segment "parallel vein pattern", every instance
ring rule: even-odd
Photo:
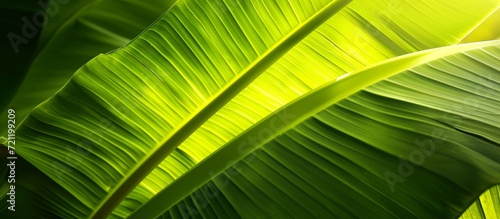
[[[252,218],[258,215],[267,218],[284,218],[288,217],[313,218],[456,218],[486,189],[500,182],[500,139],[497,134],[500,130],[500,98],[500,47],[497,40],[496,44],[478,44],[476,49],[442,57],[432,56],[436,60],[410,68],[345,98],[289,129],[273,131],[272,122],[280,114],[274,114],[262,121],[269,121],[271,136],[260,137],[261,126],[252,127],[198,164],[137,211],[132,218],[143,216],[156,216],[157,211],[152,209],[166,209],[165,203],[172,203],[171,198],[183,193],[187,196],[163,214],[161,218],[218,218],[229,214],[231,218]],[[239,143],[256,136],[261,142],[274,135],[273,139],[263,144],[245,145]],[[311,105],[296,105],[303,102],[294,102],[279,111],[303,107],[306,111]],[[190,181],[192,176],[210,180],[200,187]],[[327,102],[337,94],[332,94],[322,99],[315,99],[310,101]],[[388,69],[400,69],[398,63],[386,62]],[[225,162],[229,165],[221,173],[215,174]],[[195,176],[204,172],[216,177]],[[194,192],[180,192],[185,191],[196,188]],[[346,77],[345,82],[355,77]]]
[[[153,25],[128,45],[110,54],[100,55],[79,69],[68,83],[57,94],[34,110],[17,131],[19,144],[18,152],[78,199],[79,203],[73,203],[80,211],[65,212],[61,209],[54,211],[62,217],[105,217],[133,187],[178,145],[164,145],[170,141],[181,141],[197,128],[196,123],[202,123],[231,98],[305,36],[346,4],[346,0],[284,1],[209,1],[187,0],[178,2]],[[193,165],[190,159],[181,158],[179,162]]]
[[[458,42],[493,8],[500,4],[486,1],[478,5],[476,1],[462,1],[451,4],[423,1],[404,1],[386,2],[366,0],[355,0],[298,44],[216,114],[191,136],[172,154],[178,157],[183,156],[195,164],[201,161],[227,142],[263,118],[297,97],[346,73],[355,71],[392,57],[429,48],[453,44]],[[186,170],[193,167],[179,162],[177,158],[169,157],[135,189],[115,212],[118,216],[125,217],[163,188],[172,182]],[[483,15],[478,11],[486,11]]]

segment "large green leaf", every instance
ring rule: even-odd
[[[48,19],[42,33],[39,45],[32,50],[37,50],[33,62],[29,61],[22,63],[12,63],[6,71],[14,76],[3,81],[7,92],[12,92],[12,100],[6,95],[0,104],[0,124],[7,124],[7,108],[15,108],[17,117],[20,122],[36,106],[50,97],[66,83],[77,69],[94,57],[101,53],[105,53],[123,46],[139,34],[152,23],[173,4],[174,0],[164,0],[144,1],[136,0],[120,1],[114,0],[92,1],[84,0],[77,1],[73,0],[63,4],[58,1],[52,1],[45,11]],[[13,33],[21,34],[21,24],[12,29]],[[26,46],[21,43],[20,48],[21,54],[27,50]],[[40,7],[38,1],[31,1],[35,6]],[[2,129],[0,135],[5,135],[6,130]],[[23,68],[23,70],[16,70],[12,68]],[[20,15],[13,18],[20,20]],[[30,39],[29,43],[37,42]],[[25,17],[32,19],[33,15]],[[17,56],[15,60],[20,60]],[[10,7],[14,4],[9,3]]]
[[[254,125],[203,160],[136,211],[130,218],[152,218],[167,210],[162,216],[169,218],[201,217],[206,218],[251,218],[257,215],[268,218],[449,218],[458,217],[476,197],[492,185],[500,183],[500,119],[497,115],[500,108],[499,90],[500,80],[500,40],[430,50],[396,58],[316,89],[278,110]]]
[[[232,101],[224,107],[184,142],[143,181],[134,190],[115,212],[118,215],[125,216],[148,200],[155,194],[214,151],[251,126],[280,107],[312,89],[334,80],[341,75],[360,69],[388,58],[424,49],[457,43],[491,13],[500,4],[486,1],[479,4],[475,1],[448,2],[408,1],[387,2],[383,1],[357,0],[350,4],[296,46]]]
[[[349,1],[308,1],[231,1],[225,2],[203,1],[179,1],[151,27],[128,45],[112,53],[98,56],[78,70],[70,81],[53,97],[36,108],[23,122],[17,130],[18,153],[49,176],[79,201],[69,203],[80,211],[70,212],[63,208],[53,213],[66,217],[102,217],[108,214],[121,200],[132,189],[174,149],[186,138],[228,101],[237,94],[298,42],[345,5]],[[46,197],[51,203],[61,197],[54,191],[54,195]]]

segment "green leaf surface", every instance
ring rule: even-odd
[[[303,38],[344,6],[348,1],[318,1],[309,2],[293,1],[230,1],[226,2],[204,1],[179,1],[151,27],[128,45],[112,53],[98,56],[78,70],[69,82],[53,97],[36,108],[17,130],[18,152],[25,158],[78,199],[72,206],[81,210],[73,213],[62,209],[54,214],[66,217],[105,217],[125,196],[132,189],[174,149],[214,113]],[[65,163],[64,168],[53,168],[58,163]]]
[[[492,185],[500,183],[500,139],[497,134],[500,130],[500,100],[496,94],[500,91],[500,41],[487,42],[448,47],[416,53],[390,60],[314,90],[280,109],[254,125],[203,160],[136,211],[130,218],[152,218],[161,215],[165,218],[226,218],[252,218],[256,215],[272,218],[294,217],[309,218],[457,218],[475,198]]]

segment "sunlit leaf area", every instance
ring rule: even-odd
[[[2,71],[0,108],[0,195],[0,218],[137,218],[301,218],[448,218],[499,219],[500,212],[500,1],[496,0],[179,0],[39,0],[4,0],[0,5]]]

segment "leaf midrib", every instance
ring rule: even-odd
[[[202,106],[189,117],[180,124],[167,136],[146,156],[124,177],[108,194],[93,212],[91,213],[90,218],[106,218],[122,200],[159,164],[178,146],[202,125],[206,121],[235,96],[250,84],[255,79],[275,62],[304,38],[350,2],[352,0],[334,0],[325,6],[298,26],[276,43],[238,75],[215,94]]]

